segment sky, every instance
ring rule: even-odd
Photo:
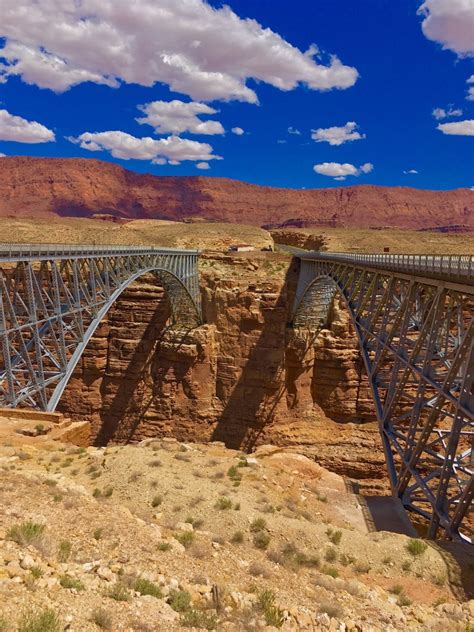
[[[228,177],[263,185],[297,188],[319,188],[364,184],[404,186],[439,190],[474,186],[474,0],[226,0],[26,0],[0,0],[0,155],[94,158],[114,162],[134,171],[159,175],[200,175]]]

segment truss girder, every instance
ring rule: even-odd
[[[189,329],[202,323],[198,270],[199,251],[150,248],[43,246],[10,246],[0,246],[0,407],[14,407],[27,406],[53,411],[85,347],[102,319],[122,291],[135,280],[146,273],[153,273],[166,292],[170,303],[173,323]]]
[[[405,506],[429,520],[428,536],[434,538],[440,535],[473,543],[474,449],[474,257],[421,257],[418,266],[414,256],[400,256],[397,265],[397,256],[315,254],[300,256],[301,265],[292,321],[293,327],[320,328],[326,324],[333,296],[338,292],[347,307],[357,335],[373,398],[392,489]],[[452,262],[442,269],[441,261]]]

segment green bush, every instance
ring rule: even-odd
[[[266,528],[267,524],[265,519],[263,518],[257,518],[251,523],[250,527],[250,531],[255,533],[258,532],[262,531]]]
[[[174,611],[181,613],[183,613],[189,609],[191,604],[191,596],[189,592],[181,590],[181,591],[174,590],[170,592],[169,600],[169,604]]]
[[[224,496],[219,498],[215,505],[215,508],[219,510],[226,510],[231,509],[233,504],[231,499],[227,497]]]
[[[423,554],[427,550],[428,546],[423,540],[417,539],[410,539],[406,546],[408,552],[414,556],[419,556]]]
[[[212,614],[208,614],[202,611],[195,609],[188,609],[181,618],[181,625],[184,627],[189,627],[211,631],[217,629],[217,617]]]
[[[34,610],[27,612],[22,616],[18,625],[18,632],[61,632],[62,626],[59,618],[53,610],[49,609],[46,609],[42,611]]]
[[[79,580],[72,577],[68,575],[65,575],[60,578],[60,584],[63,588],[70,589],[74,589],[78,591],[81,591],[85,589],[84,584]]]
[[[256,548],[264,550],[267,549],[268,546],[270,542],[270,537],[267,533],[263,532],[257,532],[254,537],[253,542]]]
[[[273,592],[269,590],[266,590],[259,593],[257,604],[265,619],[267,625],[279,628],[282,626],[284,621],[283,612],[279,607],[275,605],[275,596]]]
[[[133,586],[134,590],[142,595],[149,595],[157,598],[161,598],[163,596],[162,591],[159,585],[152,582],[144,578],[139,578],[135,580]]]
[[[8,531],[6,535],[6,540],[11,540],[20,545],[24,545],[31,544],[40,539],[45,529],[45,525],[29,521],[27,521],[20,524],[13,525]]]

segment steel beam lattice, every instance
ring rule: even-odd
[[[11,407],[27,406],[53,411],[84,349],[101,320],[124,289],[144,273],[153,273],[166,291],[170,304],[173,323],[186,328],[196,327],[201,321],[201,310],[198,271],[199,251],[141,247],[99,246],[16,245],[0,245],[0,406]]]
[[[474,256],[364,255],[309,253],[298,256],[301,266],[292,320],[292,326],[318,329],[326,325],[331,305],[336,294],[341,296],[350,314],[358,339],[372,393],[393,493],[401,499],[405,507],[415,511],[427,520],[428,537],[434,538],[440,535],[473,543],[474,451]]]

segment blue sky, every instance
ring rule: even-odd
[[[447,189],[474,186],[474,68],[474,0],[282,0],[227,0],[228,10],[221,2],[197,0],[135,0],[139,16],[126,11],[124,0],[82,0],[71,13],[72,0],[56,0],[65,13],[51,14],[51,0],[1,0],[0,23],[0,153],[7,155],[86,157],[116,162],[129,169],[161,175],[201,175],[224,176],[270,186],[317,188],[358,184],[403,185],[432,189]],[[66,34],[77,28],[74,43]],[[319,52],[304,54],[313,43]],[[159,102],[144,112],[137,107]],[[110,2],[116,4],[111,14],[105,11]],[[331,67],[331,55],[336,55],[339,61]],[[166,19],[155,12],[166,9]]]

